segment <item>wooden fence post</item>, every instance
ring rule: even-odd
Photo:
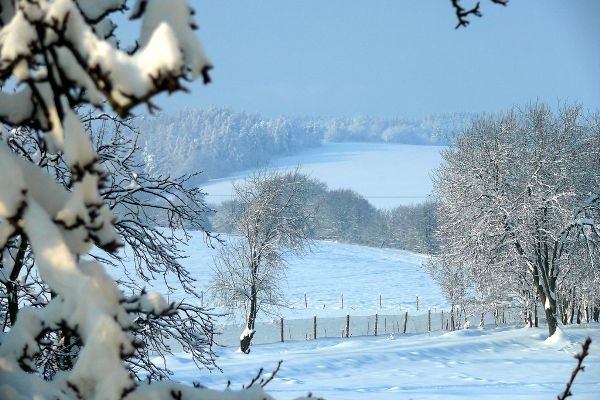
[[[283,317],[281,317],[280,322],[280,338],[281,342],[284,342],[284,321]]]
[[[429,308],[428,311],[428,331],[430,334],[431,330],[431,308]]]
[[[375,317],[375,321],[374,332],[374,336],[377,336],[378,334],[378,315],[376,312]]]
[[[341,297],[341,308],[343,311],[344,307],[344,296],[342,292]]]
[[[379,294],[379,307],[381,310],[382,306],[382,296],[383,295]]]
[[[405,313],[405,315],[403,331],[404,335],[406,332],[407,326],[408,312],[407,310]]]
[[[317,317],[318,316],[314,315],[313,322],[313,339],[316,340],[317,338]]]
[[[417,294],[416,299],[416,311],[419,311],[419,298]]]
[[[304,294],[305,308],[307,308],[307,296],[305,292]]]
[[[350,332],[350,318],[349,313],[347,313],[346,318],[345,336],[347,338],[349,338]]]
[[[444,310],[441,310],[441,330],[444,330]]]

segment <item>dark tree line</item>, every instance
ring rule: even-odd
[[[304,191],[307,200],[316,211],[308,234],[313,239],[337,241],[379,247],[389,247],[424,253],[434,253],[439,245],[434,234],[437,224],[435,204],[430,201],[412,205],[402,205],[389,210],[379,209],[370,204],[367,199],[351,189],[328,189],[326,184],[317,180],[307,178]],[[211,221],[214,231],[226,233],[235,233],[232,211],[239,208],[234,199],[223,203],[216,208],[216,213]]]

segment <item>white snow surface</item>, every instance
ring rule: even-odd
[[[572,355],[578,352],[585,336],[592,336],[591,354],[585,360],[585,372],[579,374],[572,389],[575,399],[597,399],[600,392],[600,352],[594,350],[594,343],[600,343],[600,325],[593,324],[586,326],[564,328],[564,345],[559,348],[547,346],[544,342],[548,331],[544,328],[507,328],[486,330],[472,329],[439,334],[432,334],[358,337],[347,339],[322,339],[315,341],[299,341],[253,346],[249,356],[231,348],[220,348],[218,362],[224,373],[212,373],[197,370],[192,360],[185,353],[169,357],[169,364],[174,370],[174,379],[189,383],[197,381],[212,388],[225,388],[229,379],[233,388],[239,388],[250,381],[261,366],[267,371],[274,369],[279,360],[284,360],[281,370],[266,388],[268,393],[278,399],[291,399],[311,392],[328,400],[375,399],[444,399],[552,399],[562,392],[576,362]]]
[[[545,338],[544,344],[551,346],[558,347],[558,348],[567,346],[569,344],[569,340],[562,328],[558,327],[557,328],[554,334],[546,339]]]
[[[330,189],[350,188],[368,199],[371,204],[380,208],[391,208],[396,206],[423,202],[431,192],[432,188],[431,172],[441,163],[440,146],[426,146],[386,143],[357,143],[353,142],[335,143],[326,142],[320,147],[306,150],[296,155],[276,159],[270,165],[256,167],[288,170],[301,166],[301,171],[326,183]],[[245,170],[224,178],[212,180],[201,186],[208,194],[206,201],[217,204],[232,197],[232,182],[242,182],[244,177],[252,173],[252,170]]]
[[[311,251],[303,257],[286,256],[288,263],[286,270],[287,282],[283,282],[283,291],[289,299],[289,308],[283,308],[277,311],[276,315],[287,319],[320,317],[345,317],[348,312],[352,316],[382,314],[399,314],[405,311],[416,311],[416,296],[419,296],[420,312],[425,312],[429,306],[436,310],[449,308],[438,287],[421,266],[429,257],[396,249],[378,248],[349,244],[321,241],[316,241]],[[181,261],[196,280],[196,292],[204,292],[205,304],[209,304],[209,295],[206,294],[212,274],[213,257],[218,253],[215,249],[211,249],[205,244],[203,232],[190,232],[193,238],[184,250],[187,257]],[[187,297],[183,291],[169,292],[166,285],[160,278],[147,288],[154,290],[166,296],[169,301],[181,300]],[[180,287],[175,277],[171,276],[166,280],[170,287]],[[272,317],[259,313],[259,320],[270,321]],[[120,271],[109,268],[109,272],[117,279]],[[344,296],[344,309],[340,308],[342,292]],[[305,307],[304,296],[306,292],[308,307]],[[220,235],[227,242],[231,237]],[[380,309],[379,295],[382,300]]]
[[[594,343],[600,343],[600,324],[561,327],[557,334],[547,341],[547,328],[500,327],[472,328],[451,332],[434,331],[430,334],[381,333],[376,337],[357,332],[350,338],[288,339],[283,343],[260,344],[260,339],[254,342],[248,355],[241,353],[236,346],[215,347],[223,373],[198,370],[188,354],[178,352],[167,358],[167,364],[174,372],[173,379],[188,384],[198,382],[212,389],[225,388],[230,380],[232,390],[250,382],[261,367],[268,372],[275,368],[279,360],[284,360],[281,370],[265,389],[276,399],[293,399],[311,392],[328,400],[377,399],[554,399],[564,388],[576,361],[573,357],[586,335],[593,338],[591,353],[585,360],[586,370],[577,377],[573,390],[577,399],[597,399],[600,392],[600,352],[594,350]],[[436,286],[419,266],[428,257],[399,250],[371,248],[362,246],[328,242],[317,242],[312,253],[303,258],[289,258],[287,292],[292,302],[292,308],[280,311],[286,319],[320,317],[345,317],[347,312],[351,315],[398,314],[406,310],[414,314],[418,294],[421,312],[448,307]],[[198,279],[198,290],[205,290],[211,275],[210,265],[215,252],[207,248],[200,232],[192,232],[193,239],[185,254],[190,257],[183,261]],[[185,297],[181,292],[168,294],[171,301]],[[153,289],[166,294],[166,288],[158,283]],[[382,296],[383,310],[378,309],[380,292]],[[304,292],[307,292],[308,308],[304,307]],[[343,292],[345,309],[341,309],[341,292]],[[265,333],[257,330],[257,339]]]

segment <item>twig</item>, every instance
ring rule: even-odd
[[[264,370],[261,366],[256,376],[253,378],[252,379],[250,383],[246,386],[243,385],[242,388],[247,389],[253,386],[253,384],[257,382],[260,378]]]
[[[566,385],[565,391],[556,398],[559,400],[563,400],[570,396],[572,396],[571,387],[579,371],[584,371],[584,366],[582,365],[583,361],[588,354],[589,356],[589,348],[592,341],[588,336],[582,345],[582,351],[574,356],[578,361],[577,365],[572,372],[570,379]]]
[[[279,371],[282,364],[283,360],[280,360],[276,368],[271,374],[271,375],[268,379],[263,382],[261,380],[261,387],[265,387],[276,375]]]
[[[270,382],[271,382],[276,375],[279,371],[282,364],[283,360],[280,360],[278,363],[276,368],[266,380],[261,378],[262,375],[264,371],[263,367],[262,369],[261,367],[257,374],[251,381],[248,385],[243,386],[244,389],[247,389],[251,387],[257,382],[258,382],[260,378],[259,386],[264,387]]]
[[[455,30],[462,26],[466,27],[471,22],[466,18],[472,14],[478,17],[483,16],[479,10],[480,3],[478,1],[473,8],[469,9],[465,9],[464,7],[460,6],[459,1],[461,0],[451,0],[452,5],[455,10],[458,21],[457,26],[456,24]]]
[[[463,7],[459,4],[460,0],[451,0],[452,7],[454,8],[458,22],[455,28],[456,29],[460,28],[461,26],[466,27],[471,22],[467,19],[469,15],[474,15],[481,18],[482,14],[479,9],[480,5],[478,1],[473,8],[467,9]],[[499,5],[506,6],[509,0],[491,0],[492,3]]]

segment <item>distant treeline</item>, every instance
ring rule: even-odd
[[[379,247],[392,247],[416,252],[432,254],[437,251],[437,242],[434,236],[436,226],[435,203],[430,201],[414,205],[403,205],[390,210],[377,209],[362,196],[351,189],[341,189],[329,190],[325,183],[311,178],[311,186],[305,195],[306,201],[315,211],[312,227],[310,234],[313,239],[328,240]],[[233,222],[235,210],[239,209],[234,200],[224,202],[218,206],[211,220],[212,229],[217,232],[228,233],[234,233]]]
[[[359,116],[351,118],[287,118],[283,117],[271,118],[259,115],[233,111],[227,108],[185,109],[173,115],[159,115],[142,119],[140,123],[141,143],[146,171],[154,174],[175,176],[187,173],[202,171],[195,183],[224,176],[236,170],[264,167],[273,158],[297,153],[307,148],[320,146],[324,141],[340,142],[349,141],[388,142],[408,144],[435,145],[448,144],[454,136],[470,123],[473,115],[466,113],[438,114],[419,119],[388,119]]]

